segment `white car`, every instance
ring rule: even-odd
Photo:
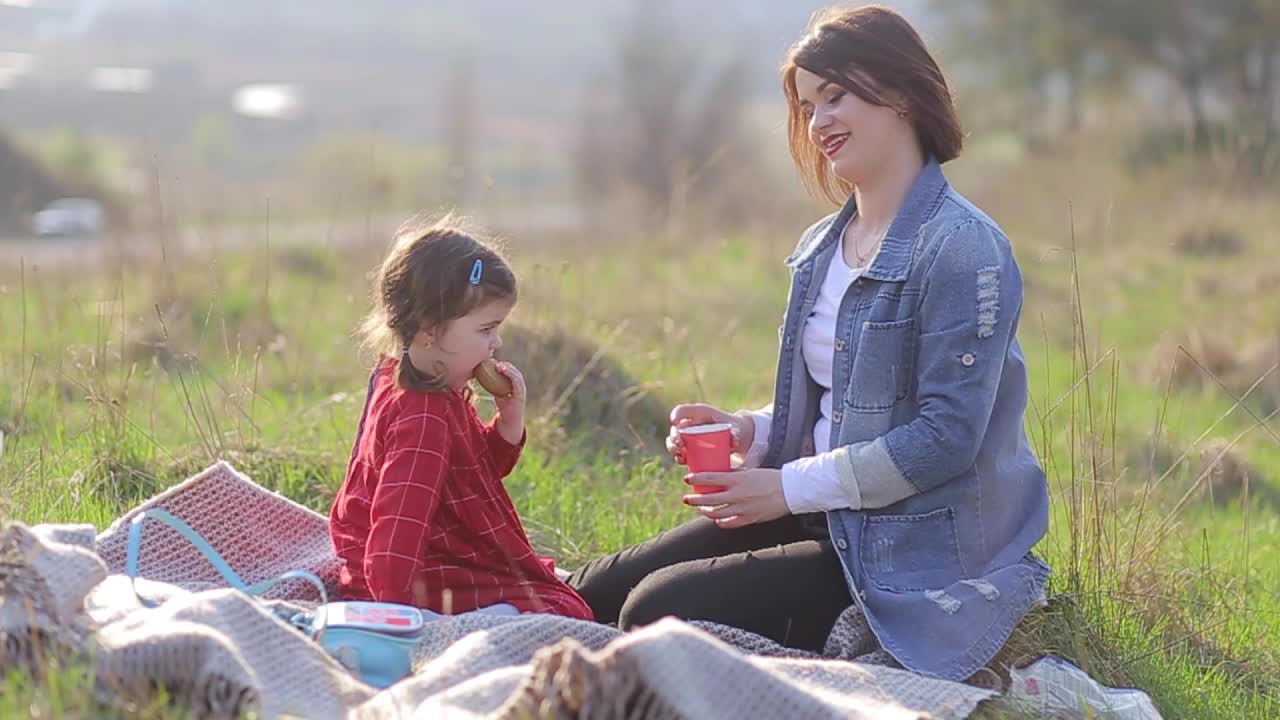
[[[44,237],[52,236],[96,235],[102,231],[105,223],[105,214],[100,203],[94,200],[85,198],[62,198],[52,202],[43,209],[35,213],[32,219],[32,227],[36,235]]]

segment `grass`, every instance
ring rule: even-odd
[[[1051,532],[1039,549],[1054,568],[1051,603],[1032,645],[1069,657],[1106,683],[1143,687],[1169,718],[1274,717],[1280,712],[1272,679],[1280,668],[1280,514],[1264,499],[1280,478],[1280,448],[1261,387],[1237,401],[1261,373],[1218,378],[1196,366],[1196,352],[1178,354],[1194,370],[1175,386],[1152,347],[1197,327],[1230,345],[1274,330],[1280,299],[1249,290],[1263,273],[1276,212],[1259,200],[1223,198],[1208,220],[1237,225],[1248,243],[1242,255],[1218,260],[1179,258],[1169,244],[1193,220],[1176,208],[1148,223],[1171,181],[1143,184],[1100,170],[1079,202],[1049,202],[1028,213],[1061,177],[1089,171],[1075,164],[1052,172],[1021,168],[1019,198],[978,195],[1014,239],[1028,284],[1020,336],[1033,381],[1027,427],[1049,475],[1053,500]],[[262,239],[234,247],[209,247],[141,262],[105,261],[94,269],[15,267],[0,272],[0,428],[5,434],[0,470],[5,488],[0,515],[28,522],[90,522],[101,527],[141,499],[223,456],[264,484],[324,512],[341,479],[366,379],[349,334],[365,307],[367,277],[352,268],[371,268],[382,248],[340,238],[317,247]],[[778,237],[645,238],[596,245],[583,238],[511,244],[523,296],[511,322],[527,331],[528,357],[552,356],[538,342],[557,331],[579,339],[660,406],[700,399],[730,408],[767,403],[787,275],[780,263],[794,239]],[[662,457],[659,433],[639,425],[624,444],[584,430],[565,432],[572,421],[551,409],[588,412],[564,399],[617,394],[583,371],[582,355],[556,354],[550,365],[525,367],[535,401],[529,447],[507,485],[535,541],[566,565],[642,540],[688,516],[678,501],[680,470]],[[41,689],[11,672],[1,708],[91,714],[84,690],[90,680],[69,670],[51,673]],[[1217,505],[1198,499],[1207,477],[1199,453],[1212,439],[1237,440],[1235,448],[1258,472],[1248,497]],[[1228,279],[1215,293],[1196,282],[1205,276]],[[952,179],[966,188],[963,165]]]

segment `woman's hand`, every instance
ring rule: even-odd
[[[744,457],[754,441],[755,423],[749,416],[727,413],[707,404],[681,404],[672,409],[669,418],[671,427],[666,440],[666,448],[674,460],[680,464],[686,464],[683,437],[678,433],[679,428],[714,423],[728,423],[731,427],[732,444],[731,451]]]
[[[513,365],[507,362],[498,362],[495,369],[510,380],[512,385],[512,392],[504,397],[493,397],[498,414],[497,427],[503,438],[513,445],[518,444],[524,433],[525,422],[524,417],[527,395],[526,383],[521,372]]]
[[[697,510],[723,528],[734,528],[777,519],[790,513],[783,495],[781,470],[761,467],[757,469],[723,472],[705,472],[686,475],[685,482],[690,485],[710,485],[723,487],[723,491],[704,494],[692,494],[684,496],[683,501]]]

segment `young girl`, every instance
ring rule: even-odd
[[[521,373],[509,363],[498,363],[498,370],[512,382],[511,394],[495,398],[498,413],[485,425],[472,404],[468,382],[477,366],[501,347],[498,329],[517,299],[515,276],[499,254],[447,219],[424,229],[402,230],[376,277],[372,311],[362,327],[363,345],[378,355],[345,478],[331,509],[330,532],[337,554],[345,561],[339,580],[344,599],[397,602],[452,615],[506,602],[523,612],[543,612],[590,620],[593,614],[579,595],[556,577],[550,564],[535,554],[501,480],[513,470],[525,441],[524,414],[527,390]]]

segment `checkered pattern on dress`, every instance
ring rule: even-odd
[[[498,603],[509,603],[523,612],[542,612],[592,620],[591,609],[577,593],[554,575],[550,561],[537,557],[501,480],[513,469],[525,441],[512,445],[499,434],[494,423],[484,424],[467,398],[459,391],[419,392],[396,387],[397,360],[386,360],[375,373],[347,473],[330,513],[330,536],[343,565],[339,579],[343,597],[409,604],[451,615]]]

